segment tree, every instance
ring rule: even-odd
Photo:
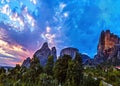
[[[7,72],[6,71],[3,66],[2,68],[1,66],[0,70],[0,74]]]
[[[83,78],[83,71],[82,62],[82,58],[80,54],[78,53],[76,53],[75,60],[74,58],[75,64],[74,68],[75,67],[76,74],[77,72],[75,80],[77,85],[79,86],[82,82]],[[77,78],[77,76],[78,76],[78,77]]]
[[[32,62],[31,60],[29,71],[28,69],[29,74],[28,75],[30,74],[30,81],[34,82],[35,84],[36,79],[39,75],[40,74],[43,72],[43,69],[41,65],[40,66],[40,62],[38,58],[37,57],[33,57]]]
[[[44,72],[48,74],[49,75],[53,75],[53,72],[54,60],[53,56],[49,56],[48,59],[48,60],[44,68]]]
[[[82,61],[81,57],[79,53],[77,53],[74,60],[70,60],[68,63],[67,75],[66,82],[66,86],[80,86],[81,85],[82,77],[83,74],[82,73],[83,68],[82,67]]]
[[[6,78],[6,74],[5,73],[1,73],[3,74],[0,74],[0,83],[4,83],[4,82]]]
[[[96,80],[90,75],[86,76],[85,75],[83,79],[84,81],[82,86],[99,86],[101,80],[99,79]]]
[[[40,74],[39,77],[38,86],[55,86],[53,82],[53,77],[50,75],[48,75],[44,73]]]
[[[75,75],[77,75],[76,67],[77,69],[76,65],[77,66],[75,63],[75,61],[71,60],[70,60],[68,64],[67,75],[66,79],[65,86],[78,86],[75,80],[77,78],[75,77],[80,77]]]
[[[58,59],[55,64],[54,69],[54,76],[58,81],[58,83],[63,84],[65,82],[67,73],[68,63],[70,59],[71,61],[71,57],[68,55],[64,55],[63,57]]]
[[[43,72],[43,69],[41,65],[40,66],[40,62],[38,58],[34,57],[31,62],[30,64],[30,68],[34,70],[37,75],[38,75]]]

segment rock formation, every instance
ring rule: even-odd
[[[54,58],[54,61],[58,60],[57,59],[57,52],[55,47],[52,47],[51,54]]]
[[[118,52],[118,51],[117,47],[114,47],[118,44],[120,44],[120,38],[116,35],[114,35],[114,34],[109,31],[111,30],[107,30],[104,32],[103,30],[101,33],[98,45],[97,50],[97,56],[96,54],[94,59],[97,64],[98,62],[98,64],[103,62],[111,58],[114,58],[114,56],[116,53],[114,52]]]
[[[72,58],[73,60],[75,57],[77,52],[79,52],[79,50],[75,48],[70,47],[62,49],[60,53],[60,57],[62,57],[64,55],[70,55]]]
[[[27,60],[24,60],[22,65],[20,66],[24,67],[25,66],[27,68],[31,67],[30,66],[30,64],[31,60],[29,56],[28,58],[25,59]]]
[[[38,58],[40,61],[41,65],[45,66],[44,65],[46,64],[48,57],[52,55],[54,58],[55,60],[57,57],[56,52],[56,48],[54,47],[53,46],[52,50],[48,47],[48,43],[46,42],[45,42],[40,49],[36,51],[33,57],[36,58]]]
[[[51,50],[48,46],[48,43],[46,42],[44,43],[43,43],[42,47],[34,53],[33,58],[38,58],[40,62],[40,63],[43,67],[46,63],[49,56],[53,56],[54,57],[54,61],[56,61],[57,57],[57,52],[55,47],[51,47],[53,48]],[[30,58],[26,58],[28,59],[24,60],[22,66],[24,66],[28,68],[30,67],[31,59]]]
[[[87,62],[86,61],[90,59],[90,57],[89,56],[85,54],[81,54],[82,58],[82,62],[83,64]]]

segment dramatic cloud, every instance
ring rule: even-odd
[[[119,12],[120,4],[119,6],[120,1],[118,0],[70,0],[72,1],[64,0],[13,0],[1,0],[0,3],[0,65],[10,65],[14,66],[17,63],[21,63],[25,58],[29,56],[32,57],[32,55],[35,51],[36,50],[40,48],[43,42],[47,41],[48,42],[50,47],[57,46],[58,56],[61,49],[69,46],[78,48],[81,53],[85,53],[89,55],[93,58],[96,52],[97,45],[99,37],[100,32],[103,30],[109,29],[114,33],[120,36],[120,21],[119,23],[120,17],[120,10]]]
[[[16,43],[7,36],[7,33],[4,29],[0,28],[0,64],[4,65],[8,65],[9,67],[9,65],[14,66],[16,64],[20,63],[24,60],[26,56],[30,56],[32,53],[32,52],[26,49],[22,46]],[[4,62],[6,64],[1,64]]]

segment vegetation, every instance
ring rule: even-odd
[[[6,71],[4,68],[0,68],[0,86],[107,86],[106,83],[112,84],[114,86],[119,86],[120,84],[120,71],[114,68],[114,66],[108,66],[104,64],[104,67],[103,64],[96,66],[98,67],[93,68],[89,67],[84,68],[83,69],[81,56],[78,52],[75,57],[75,59],[72,59],[69,55],[65,55],[57,60],[55,63],[54,60],[53,56],[49,56],[46,65],[43,67],[42,67],[38,58],[34,57],[31,62],[29,68],[23,67],[19,66],[21,65],[15,65],[17,66],[12,69],[10,69]]]
[[[120,70],[117,69],[113,66],[108,66],[108,67],[101,65],[103,66],[99,65],[95,68],[89,68],[89,67],[84,70],[84,75],[91,75],[91,77],[95,78],[99,81],[99,85],[93,85],[96,86],[109,86],[104,84],[105,83],[110,84],[114,86],[119,86],[120,84]]]

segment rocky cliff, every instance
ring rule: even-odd
[[[54,57],[54,61],[56,61],[57,57],[57,52],[55,47],[54,46],[51,50],[49,47],[47,42],[43,43],[42,47],[34,53],[33,58],[38,58],[40,62],[40,63],[43,67],[46,63],[49,56],[53,56]],[[28,68],[30,67],[31,58],[30,60],[30,58],[26,58],[28,59],[24,60],[22,66],[24,66]]]
[[[25,66],[27,68],[31,67],[30,66],[30,64],[31,60],[29,56],[28,58],[27,58],[24,60],[22,65],[20,66],[24,67]]]
[[[120,44],[120,38],[116,35],[114,35],[114,34],[109,31],[111,30],[105,30],[107,31],[102,31],[100,36],[98,45],[97,50],[97,56],[96,54],[94,60],[96,61],[94,62],[101,63],[111,58],[114,58],[115,54],[117,53],[119,49],[116,49],[119,47],[114,47],[119,44]]]
[[[73,60],[75,57],[77,52],[79,52],[79,50],[75,48],[70,47],[62,49],[60,53],[60,57],[62,57],[64,55],[70,55],[72,58]]]
[[[44,65],[46,64],[48,57],[52,55],[54,57],[54,61],[57,57],[57,55],[56,48],[54,46],[51,50],[48,46],[48,43],[46,41],[39,50],[37,50],[33,56],[34,58],[38,58],[40,61],[41,65],[45,66]]]
[[[92,64],[92,61],[90,60],[92,60],[89,56],[85,54],[81,54],[82,59],[82,63],[83,65]]]
[[[57,59],[57,52],[56,47],[52,47],[51,51],[51,55],[54,57],[54,61],[58,60]]]

